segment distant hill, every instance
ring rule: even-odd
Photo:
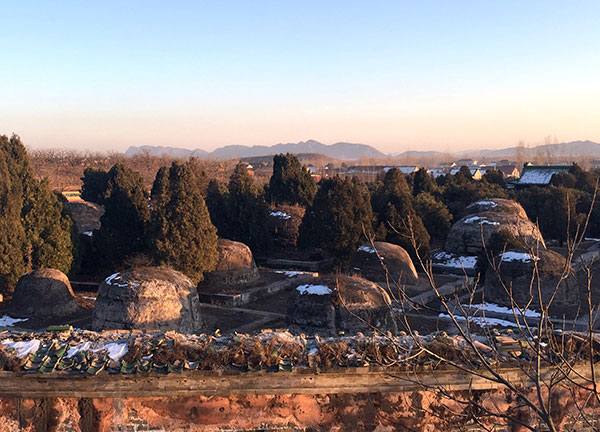
[[[541,145],[529,148],[524,148],[525,154],[531,157],[537,154],[549,154],[558,159],[562,157],[585,156],[596,157],[600,158],[600,144],[588,140],[584,141],[575,141],[564,143]],[[456,153],[457,156],[461,156],[475,158],[486,158],[491,159],[514,158],[517,153],[517,147],[503,148],[505,149],[492,150],[482,149],[467,151]]]
[[[271,146],[251,146],[233,145],[218,148],[211,152],[207,152],[203,150],[192,150],[179,148],[156,146],[143,146],[137,147],[133,146],[129,147],[125,153],[126,156],[131,156],[142,153],[147,152],[152,155],[157,156],[167,155],[174,157],[187,157],[191,156],[221,159],[242,158],[265,156],[283,153],[292,153],[296,154],[309,153],[321,154],[336,159],[352,160],[362,158],[383,158],[387,155],[372,147],[364,144],[340,142],[330,145],[326,145],[314,140],[308,140],[308,141],[296,143],[278,144]]]

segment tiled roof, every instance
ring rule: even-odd
[[[571,166],[525,166],[519,180],[518,184],[527,185],[545,185],[549,184],[554,174],[564,172],[568,172]]]

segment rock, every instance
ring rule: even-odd
[[[268,224],[275,246],[284,249],[290,247],[296,247],[299,234],[299,228],[306,209],[299,206],[280,205],[270,212],[268,220]]]
[[[104,209],[99,205],[95,203],[84,201],[75,201],[64,203],[67,209],[74,221],[79,234],[90,233],[101,227],[100,220],[101,217],[104,213]]]
[[[14,294],[8,308],[8,312],[11,316],[25,318],[65,317],[77,312],[79,308],[76,303],[73,291],[67,276],[59,270],[47,268],[33,270],[20,278],[15,288]]]
[[[351,258],[349,272],[352,274],[357,274],[373,282],[386,282],[386,272],[382,264],[384,264],[389,276],[390,284],[397,283],[401,284],[416,285],[418,281],[418,274],[408,253],[400,246],[385,242],[374,242],[374,248],[369,244],[362,245],[355,251]]]
[[[95,303],[92,326],[94,330],[115,329],[136,329],[173,330],[183,333],[192,333],[200,330],[202,326],[198,296],[195,286],[189,278],[181,273],[169,268],[157,267],[139,267],[109,276],[100,285]]]
[[[200,284],[220,284],[227,285],[247,283],[258,280],[260,276],[251,251],[249,247],[243,243],[224,239],[219,239],[217,244],[218,260],[215,270],[205,274],[205,280]]]
[[[556,289],[557,284],[565,269],[566,259],[558,253],[545,249],[539,249],[533,257],[524,250],[512,250],[496,257],[496,262],[500,263],[498,275],[491,266],[486,272],[485,279],[485,300],[511,309],[511,298],[505,289],[512,289],[512,297],[519,306],[524,307],[529,304],[529,309],[538,309],[539,300],[537,287],[539,282],[543,303],[547,305],[553,295],[552,309],[578,307],[580,298],[571,267],[567,268],[568,279],[562,281],[558,289]],[[535,262],[537,262],[537,272],[532,283]]]
[[[377,284],[355,276],[338,275],[338,276],[321,277],[310,284],[300,285],[294,290],[289,298],[286,319],[291,331],[301,333],[317,333],[321,335],[337,335],[340,331],[348,334],[373,331],[371,325],[384,332],[390,331],[394,335],[398,331],[389,295]],[[357,316],[366,322],[361,321]]]
[[[537,226],[528,219],[524,210],[519,204],[508,200],[492,199],[472,204],[469,208],[477,211],[462,218],[453,225],[448,235],[445,246],[445,251],[456,255],[478,255],[484,252],[484,242],[488,245],[493,234],[503,231],[522,241],[524,246],[545,248],[544,240]],[[492,205],[497,202],[496,208]],[[477,204],[483,202],[487,205]],[[485,211],[478,210],[485,209]]]

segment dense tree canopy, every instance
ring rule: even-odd
[[[182,272],[196,282],[202,280],[204,272],[213,270],[217,262],[217,231],[212,223],[195,170],[189,163],[183,164],[174,162],[165,177],[165,170],[159,171],[155,184],[160,183],[160,187],[152,190],[156,195],[152,198],[161,204],[153,208],[149,232],[150,253],[157,263],[170,266]]]
[[[275,205],[284,204],[307,206],[311,203],[317,190],[317,187],[308,170],[301,165],[295,155],[288,153],[274,156],[273,161],[273,173],[269,183],[269,189],[271,198]]]
[[[48,267],[56,268],[66,273],[70,271],[73,262],[72,221],[63,208],[62,203],[52,191],[47,180],[38,181],[34,176],[26,149],[17,135],[10,137],[0,135],[0,159],[1,163],[0,190],[1,223],[0,232],[0,288],[5,291],[10,291],[25,269]]]
[[[381,239],[401,246],[414,256],[416,252],[411,239],[413,234],[420,252],[426,255],[429,249],[430,236],[425,228],[421,219],[414,210],[412,202],[413,198],[411,194],[404,174],[399,170],[394,168],[387,171],[381,180],[371,199],[373,210],[377,217],[376,230],[378,235]]]
[[[366,241],[365,233],[369,236],[372,232],[373,215],[367,187],[356,179],[336,177],[322,180],[313,202],[307,209],[300,227],[299,244],[304,247],[320,247],[330,252],[341,262],[348,260],[353,251],[362,243]]]
[[[101,228],[94,235],[94,242],[98,255],[99,264],[104,267],[111,268],[120,264],[127,258],[145,252],[145,243],[146,225],[150,217],[147,195],[141,175],[121,164],[116,164],[108,171],[106,184],[102,197],[105,212],[101,219]]]
[[[90,168],[85,168],[82,179],[81,197],[83,200],[93,202],[102,205],[106,188],[106,184],[108,179],[106,171],[100,169]]]
[[[244,243],[250,247],[254,253],[266,254],[270,250],[271,243],[267,220],[269,212],[269,208],[260,189],[256,185],[253,179],[248,173],[245,164],[239,163],[230,178],[228,186],[227,211],[227,227],[221,235],[226,238]]]

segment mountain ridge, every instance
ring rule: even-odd
[[[362,158],[384,158],[389,156],[369,145],[357,143],[339,142],[329,145],[311,139],[294,143],[280,143],[272,146],[256,145],[252,146],[232,145],[220,147],[210,152],[200,149],[193,150],[166,146],[130,146],[125,152],[126,157],[146,152],[154,156],[167,155],[173,157],[203,157],[221,159],[244,158],[273,155],[283,153],[305,154],[303,153],[321,154],[335,159],[348,160],[354,160]],[[533,157],[539,154],[550,155],[556,158],[586,155],[600,158],[600,144],[589,140],[550,144],[522,148],[525,157]],[[451,154],[447,152],[412,150],[394,154],[394,157],[403,158],[444,158],[450,156],[457,158],[463,158],[467,157],[480,159],[485,158],[508,159],[516,157],[519,148],[514,146],[501,149],[481,149],[462,151]]]
[[[281,143],[270,146],[257,145],[253,146],[231,145],[220,147],[210,152],[199,149],[193,150],[172,147],[158,146],[130,146],[125,152],[125,156],[133,156],[147,151],[151,155],[156,156],[167,155],[175,157],[209,157],[220,159],[242,158],[273,155],[281,153],[316,153],[338,159],[351,160],[365,157],[370,158],[382,158],[388,156],[373,147],[365,144],[341,142],[327,145],[311,139],[297,143]]]

